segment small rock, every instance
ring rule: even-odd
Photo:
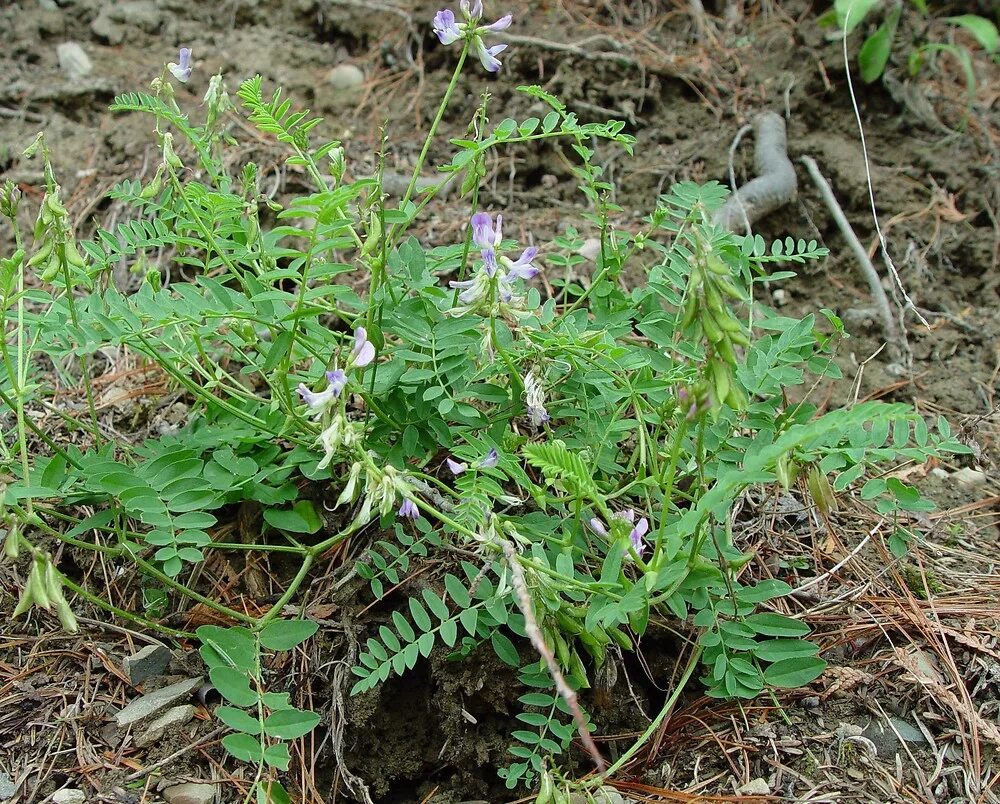
[[[878,319],[877,311],[873,308],[848,308],[842,312],[841,318],[849,330],[855,328],[859,329],[873,326],[877,323]]]
[[[900,738],[905,742],[910,743],[923,743],[926,739],[922,731],[908,721],[897,717],[890,717],[890,722]]]
[[[986,474],[980,470],[964,467],[950,474],[952,479],[964,488],[971,489],[984,485],[987,479]]]
[[[764,778],[757,777],[739,787],[736,792],[740,795],[760,795],[767,796],[771,794],[770,786]]]
[[[347,93],[356,90],[363,84],[365,79],[364,74],[360,68],[353,64],[345,63],[335,67],[327,74],[327,82],[335,91]]]
[[[146,33],[153,34],[158,32],[162,23],[162,13],[154,0],[132,0],[128,2],[121,2],[109,4],[109,13],[112,20],[119,23],[136,26]]]
[[[45,11],[55,12],[59,13],[59,8],[55,1],[56,0],[38,0],[38,4],[41,9]]]
[[[120,729],[129,727],[155,716],[184,697],[188,696],[200,687],[203,682],[202,677],[181,681],[137,698],[131,702],[114,716],[114,720]]]
[[[772,291],[772,297],[774,302],[777,307],[782,307],[788,304],[790,300],[788,292],[785,289],[779,288]]]
[[[160,717],[150,723],[144,732],[136,737],[135,742],[136,747],[145,747],[151,745],[159,740],[169,731],[177,729],[187,723],[194,716],[195,706],[188,704],[173,707]]]
[[[595,262],[598,256],[601,252],[601,240],[598,238],[588,238],[581,246],[577,253],[588,261]]]
[[[5,801],[13,798],[18,791],[18,787],[7,773],[0,771],[0,801]]]
[[[872,720],[862,733],[861,737],[856,739],[866,738],[874,748],[874,752],[879,758],[886,759],[896,756],[900,749],[900,740],[891,727],[881,720]]]
[[[771,792],[768,783],[762,778],[758,777],[751,780],[737,789],[736,793],[740,795],[770,795]]]
[[[109,6],[102,6],[101,10],[97,17],[91,22],[90,28],[94,35],[102,42],[112,46],[121,44],[124,40],[125,36],[125,28],[115,23],[111,18],[108,12]]]
[[[171,658],[171,653],[164,645],[151,644],[131,656],[124,658],[123,667],[126,675],[133,686],[137,686],[147,679],[161,675],[166,668]]]
[[[57,56],[60,67],[67,75],[70,80],[77,80],[84,77],[92,72],[93,68],[92,62],[84,50],[78,43],[70,41],[62,43],[57,47]]]
[[[930,470],[930,476],[938,480],[946,480],[950,478],[949,473],[945,470],[939,467],[935,467]]]
[[[186,784],[175,785],[164,789],[161,794],[167,804],[210,804],[215,800],[216,786],[212,784],[196,783],[184,783]]]
[[[86,794],[80,790],[67,788],[54,792],[51,797],[52,804],[85,804],[86,800]]]
[[[818,696],[805,696],[801,701],[802,707],[809,709],[814,709],[820,707],[820,700]]]

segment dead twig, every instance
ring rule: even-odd
[[[855,257],[877,307],[882,324],[883,334],[892,359],[897,361],[906,355],[907,350],[887,295],[881,284],[881,280],[863,245],[859,241],[837,200],[832,189],[820,170],[814,159],[809,156],[804,156],[800,159],[806,167],[825,204]]]
[[[566,702],[574,718],[582,741],[600,773],[604,773],[607,766],[591,736],[584,716],[578,704],[576,692],[569,686],[561,672],[553,654],[546,643],[535,618],[532,601],[527,588],[523,570],[519,562],[513,545],[505,539],[498,539],[512,574],[512,581],[518,605],[525,619],[525,630],[534,647],[544,660],[556,686],[557,690]]]
[[[757,116],[754,121],[755,141],[754,161],[757,176],[735,192],[715,214],[713,219],[716,224],[730,231],[734,230],[741,222],[745,222],[748,229],[757,221],[794,199],[797,193],[797,180],[794,168],[787,156],[787,137],[784,119],[776,113],[767,112]]]

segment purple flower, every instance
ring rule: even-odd
[[[168,69],[176,79],[182,83],[186,83],[189,79],[192,72],[191,57],[191,49],[183,47],[179,49],[179,56],[178,63],[171,62],[167,65]]]
[[[456,461],[449,457],[450,458],[446,458],[446,464],[453,475],[457,476],[465,472],[468,467],[466,463]]]
[[[490,449],[486,456],[478,462],[478,468],[492,468],[497,465],[499,458],[498,450],[495,447]]]
[[[419,510],[413,501],[405,497],[398,511],[398,516],[415,520],[419,518],[420,514]]]
[[[495,229],[489,214],[484,212],[475,213],[471,220],[473,231],[473,242],[483,250],[494,250],[499,248],[502,238],[502,215],[498,213]]]
[[[484,35],[506,30],[512,24],[512,15],[506,15],[487,25],[479,25],[483,12],[482,0],[475,0],[470,4],[469,0],[460,0],[460,8],[465,21],[459,23],[451,9],[443,9],[435,14],[433,21],[433,30],[443,45],[448,45],[466,38],[475,49],[480,60],[486,70],[495,73],[501,68],[501,62],[495,57],[506,48],[507,44],[500,44],[488,47],[483,40]]]
[[[449,9],[444,9],[435,14],[433,22],[433,30],[443,45],[449,45],[463,37],[463,27],[456,23],[455,14]]]
[[[502,64],[495,56],[504,50],[509,46],[506,44],[500,44],[490,47],[486,46],[481,37],[477,36],[475,42],[478,57],[486,70],[490,72],[495,73],[499,71]]]
[[[534,247],[529,247],[524,251],[519,259],[515,261],[507,261],[508,272],[506,276],[507,282],[511,282],[517,278],[525,280],[531,279],[539,273],[539,269],[531,263],[539,250]]]
[[[489,25],[479,26],[478,31],[487,31],[495,33],[505,30],[511,26],[512,22],[512,15],[507,14]]]
[[[344,371],[339,369],[335,369],[326,373],[330,388],[333,389],[335,397],[339,396],[342,391],[347,384],[347,377]]]
[[[641,559],[645,549],[644,537],[649,529],[648,520],[643,516],[635,525],[630,532],[629,537],[632,548]]]
[[[362,327],[358,327],[355,332],[354,346],[348,360],[348,367],[362,368],[371,363],[375,356],[375,347],[367,338],[366,328]]]
[[[483,264],[483,268],[489,278],[493,276],[497,273],[498,268],[496,254],[493,249],[482,250]]]
[[[610,518],[625,522],[632,527],[629,534],[630,545],[637,555],[641,558],[646,547],[644,539],[649,530],[649,523],[645,517],[640,517],[636,522],[636,515],[634,510],[630,508],[612,514]],[[589,520],[588,525],[594,532],[603,537],[608,538],[609,534],[608,529],[601,520],[595,517]]]

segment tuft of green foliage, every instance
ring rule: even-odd
[[[897,41],[899,25],[906,5],[901,2],[885,3],[881,0],[836,0],[833,7],[820,20],[820,25],[837,27],[846,37],[866,20],[888,5],[877,28],[866,37],[857,54],[861,77],[867,84],[879,80],[883,75]],[[921,43],[911,42],[907,62],[908,71],[912,77],[918,74],[928,58],[937,53],[947,53],[957,59],[963,70],[970,99],[975,91],[976,81],[970,52],[964,45],[931,40]],[[994,22],[976,13],[940,18],[953,28],[966,31],[995,62],[1000,58],[1000,34]],[[917,19],[926,28],[928,24],[937,20],[924,0],[910,0],[909,4],[917,14]]]
[[[870,402],[820,414],[811,402],[787,403],[785,391],[819,377],[840,377],[831,355],[845,334],[835,314],[788,318],[753,300],[757,284],[794,275],[770,268],[823,258],[827,251],[813,241],[736,236],[710,223],[728,193],[720,184],[679,183],[658,198],[637,234],[615,229],[614,188],[597,159],[598,141],[631,155],[635,143],[622,122],[581,123],[563,102],[535,86],[518,89],[551,109],[544,117],[488,123],[486,99],[432,187],[389,207],[379,177],[350,181],[339,142],[312,142],[320,121],[250,78],[237,92],[252,125],[280,141],[311,186],[281,203],[263,196],[253,162],[228,173],[223,113],[230,107],[220,75],[212,79],[202,125],[178,108],[165,71],[151,91],[118,97],[112,109],[151,115],[163,159],[150,182],[125,181],[112,191],[134,218],[79,244],[41,139],[28,150],[46,166],[46,192],[30,244],[17,226],[18,193],[5,186],[0,211],[15,227],[17,250],[0,262],[0,298],[6,319],[0,397],[14,423],[0,444],[5,557],[28,565],[18,616],[36,607],[57,612],[65,628],[76,627],[65,590],[137,625],[191,637],[157,620],[185,597],[235,624],[204,626],[195,633],[212,682],[226,700],[215,715],[234,731],[222,743],[234,758],[257,765],[257,801],[289,801],[276,776],[290,765],[289,743],[318,725],[319,715],[297,708],[272,672],[269,652],[303,650],[317,623],[285,617],[320,557],[352,536],[367,546],[354,568],[379,615],[359,644],[352,694],[367,694],[440,649],[455,659],[488,649],[513,669],[523,688],[504,779],[509,788],[548,784],[577,727],[589,727],[549,671],[580,691],[640,643],[654,621],[670,618],[694,647],[686,678],[698,667],[708,695],[743,699],[816,679],[825,665],[803,622],[778,613],[775,602],[792,589],[781,579],[752,582],[734,504],[750,487],[797,489],[823,516],[835,516],[837,496],[855,490],[888,520],[928,506],[915,489],[884,473],[887,465],[965,451],[942,418],[933,430],[907,405]],[[530,282],[538,256],[527,250],[514,260],[497,218],[477,216],[485,159],[497,150],[550,140],[567,144],[588,210],[542,254],[554,270],[546,295]],[[98,418],[89,360],[114,349],[142,356],[188,409],[179,431],[149,436],[140,444],[105,429]],[[212,552],[279,554],[295,562],[281,593],[262,614],[225,606],[191,572]],[[122,561],[144,577],[147,612],[125,612],[57,570],[46,545],[57,542]],[[409,231],[427,203],[452,181],[460,186],[471,221],[460,242],[423,244]],[[229,543],[225,526],[244,502],[261,508],[262,535]],[[586,226],[599,233],[601,247],[591,277],[579,276],[578,233]],[[53,370],[88,401],[82,415],[65,409],[48,380]],[[41,406],[78,431],[72,446],[27,414]],[[141,279],[137,291],[127,294],[108,283],[112,268],[123,263]],[[407,574],[434,562],[428,585],[416,591]],[[904,551],[910,534],[897,527],[892,550]],[[552,664],[534,654],[543,641]]]

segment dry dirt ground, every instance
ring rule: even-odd
[[[945,413],[977,452],[972,460],[904,469],[940,506],[919,524],[925,537],[904,561],[890,559],[877,516],[858,503],[822,527],[772,501],[746,500],[746,539],[769,569],[792,579],[804,570],[817,580],[786,605],[813,623],[831,667],[811,688],[742,706],[701,698],[696,682],[646,751],[614,782],[622,793],[637,801],[997,801],[1000,669],[997,503],[1000,499],[997,389],[1000,337],[1000,148],[998,67],[980,56],[973,61],[979,83],[970,100],[959,64],[942,55],[913,79],[905,72],[906,44],[895,54],[883,83],[857,87],[879,217],[901,279],[929,328],[907,315],[912,367],[903,377],[886,370],[865,282],[798,158],[811,154],[829,179],[856,232],[879,265],[862,149],[845,78],[841,46],[815,24],[825,7],[796,0],[709,4],[701,16],[685,4],[652,0],[488,2],[487,11],[515,13],[502,72],[494,79],[470,68],[445,122],[448,134],[462,134],[484,91],[491,92],[493,114],[521,119],[535,112],[515,86],[536,83],[560,97],[584,119],[622,118],[638,139],[635,159],[604,152],[623,212],[616,226],[636,229],[658,194],[680,179],[729,181],[730,145],[741,126],[765,108],[787,116],[790,154],[799,169],[800,197],[760,224],[760,233],[822,240],[832,256],[771,290],[775,304],[797,313],[828,307],[843,316],[854,336],[838,356],[851,382],[816,389],[828,404],[875,396],[910,401],[929,416]],[[170,0],[25,0],[1,4],[0,175],[20,184],[29,206],[40,198],[41,173],[19,153],[43,129],[80,232],[115,225],[125,212],[105,198],[116,181],[150,176],[157,157],[148,119],[107,113],[114,94],[145,88],[182,45],[194,48],[195,73],[180,102],[195,106],[214,72],[223,70],[231,89],[256,72],[326,119],[317,134],[344,140],[354,174],[365,175],[381,126],[387,124],[391,168],[408,171],[453,65],[454,51],[439,46],[429,31],[435,4],[413,0],[233,0],[199,3]],[[348,801],[357,776],[379,802],[510,800],[496,776],[512,721],[511,674],[486,655],[456,665],[438,657],[381,690],[344,704],[338,667],[341,612],[362,610],[349,585],[317,616],[326,625],[308,654],[281,668],[299,699],[325,714],[318,733],[298,746],[289,778],[297,801]],[[88,801],[159,801],[158,790],[185,780],[215,780],[220,801],[240,801],[248,780],[219,747],[210,692],[186,730],[142,749],[107,728],[107,715],[136,695],[119,668],[122,656],[144,645],[129,631],[102,625],[93,612],[76,637],[62,636],[48,620],[0,624],[0,800],[42,801],[59,788],[80,789]],[[563,153],[549,146],[513,149],[492,163],[483,200],[541,245],[578,220],[581,203]],[[664,628],[643,646],[642,661],[620,667],[616,686],[602,700],[588,699],[603,750],[613,757],[643,730],[669,693],[682,641]],[[302,183],[281,166],[281,148],[233,116],[234,162],[255,158],[280,196]],[[419,234],[427,243],[449,242],[467,218],[461,203],[444,200],[431,210]],[[138,604],[139,583],[115,580],[116,567],[82,567],[91,584],[125,606]],[[93,63],[87,75],[72,77],[58,64],[57,46],[76,41]],[[906,20],[900,40],[967,39],[940,24]],[[170,672],[200,673],[193,647],[180,644]],[[738,183],[752,171],[749,136],[731,161]],[[0,571],[0,612],[14,606],[14,577]],[[987,0],[950,11],[990,13]],[[443,138],[431,157],[450,158]],[[210,567],[217,579],[233,568]]]

